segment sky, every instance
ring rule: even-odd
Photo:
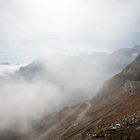
[[[140,1],[138,0],[0,0],[0,62],[21,63],[28,63],[42,56],[52,53],[57,53],[78,54],[89,53],[97,51],[111,52],[120,48],[132,47],[136,44],[140,44],[140,7],[139,9]]]

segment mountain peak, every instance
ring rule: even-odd
[[[133,49],[137,49],[140,50],[140,45],[138,44],[136,44]]]
[[[140,70],[140,55],[138,55],[135,60],[136,61],[134,61],[123,70],[123,74],[126,78],[127,76],[127,79],[135,81],[140,80],[140,72],[139,74]]]

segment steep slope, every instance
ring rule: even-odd
[[[94,98],[90,100],[86,100],[84,103],[80,103],[74,106],[68,106],[68,104],[65,104],[66,107],[60,111],[49,114],[51,115],[47,115],[40,121],[32,124],[33,129],[28,132],[29,133],[23,134],[19,134],[15,131],[8,130],[8,132],[4,132],[4,136],[5,140],[17,139],[20,140],[55,140],[78,139],[87,139],[85,135],[88,129],[92,128],[96,131],[96,127],[98,128],[103,121],[108,122],[108,126],[110,125],[108,120],[114,121],[119,118],[119,116],[123,117],[126,115],[134,115],[129,113],[128,108],[125,103],[128,102],[130,108],[135,108],[133,113],[139,110],[139,82],[137,83],[136,81],[140,81],[140,56],[138,56],[135,61],[126,67],[123,71],[112,78],[106,82],[103,87]],[[27,66],[20,69],[19,72],[11,77],[17,79],[22,78],[32,83],[33,80],[39,81],[43,81],[43,85],[40,90],[42,93],[42,88],[44,85],[47,86],[47,82],[51,83],[55,83],[56,85],[60,84],[61,88],[61,95],[68,87],[69,83],[75,84],[75,80],[73,79],[67,83],[66,81],[70,78],[80,79],[76,83],[80,80],[82,81],[88,75],[84,75],[83,79],[79,76],[86,71],[91,78],[95,77],[90,75],[92,70],[95,69],[94,65],[90,66],[91,62],[96,60],[92,55],[93,59],[92,60],[90,55],[89,58],[81,56],[75,56],[73,57],[69,57],[65,62],[58,66],[55,59],[53,64],[52,69],[48,69],[50,65],[42,63],[42,59],[34,62]],[[78,92],[81,97],[83,90],[76,90],[73,92],[69,92],[74,95],[73,97],[77,99],[82,100],[77,96]],[[90,81],[90,85],[94,83],[94,81]],[[122,112],[122,110],[125,112],[118,115],[119,112]],[[100,66],[97,63],[97,70]],[[3,131],[0,136],[3,138]],[[82,69],[81,74],[78,70]],[[103,67],[107,66],[105,62]],[[98,79],[100,83],[102,78]],[[90,63],[87,64],[88,60],[90,60]],[[67,80],[63,82],[63,78]],[[98,86],[97,82],[94,86]],[[72,100],[67,96],[69,100],[66,101]],[[140,47],[136,47],[137,50]],[[104,59],[98,59],[101,61]],[[75,71],[76,69],[76,73],[72,73]],[[84,83],[88,83],[85,80]],[[116,118],[113,116],[118,116]],[[103,71],[101,70],[99,73]],[[40,83],[42,86],[42,82]],[[94,90],[92,89],[90,92]],[[72,86],[69,87],[72,88]]]
[[[97,133],[99,133],[97,130],[105,123],[106,123],[105,128],[100,128],[103,129],[108,128],[111,124],[111,122],[115,122],[117,120],[127,116],[129,117],[134,115],[135,113],[140,111],[140,95],[139,97],[140,89],[140,76],[139,78],[140,72],[140,56],[138,56],[135,61],[126,67],[122,72],[115,76],[107,82],[99,92],[96,97],[95,96],[92,100],[85,102],[87,103],[80,104],[72,107],[66,108],[60,112],[52,114],[42,121],[35,130],[35,131],[31,137],[36,138],[42,140],[47,140],[45,139],[51,140],[60,139],[58,140],[77,139],[86,139],[87,136],[83,135],[91,128]],[[130,108],[134,108],[131,111]],[[135,126],[134,129],[136,129]]]
[[[102,108],[102,109],[98,111],[103,115],[96,120],[100,119],[100,122],[96,124],[95,122],[89,127],[85,126],[83,127],[87,127],[87,130],[79,132],[81,136],[76,137],[72,135],[66,138],[67,139],[71,138],[74,139],[80,137],[80,139],[92,139],[96,138],[109,139],[126,139],[133,139],[138,140],[140,136],[140,131],[139,127],[140,123],[140,54],[135,60],[134,62],[129,65],[120,73],[107,82],[97,95],[92,101],[93,105],[97,100],[99,102],[97,103],[96,104],[96,108],[98,107],[98,103],[100,104],[99,107],[104,102],[106,102],[105,106],[100,107]],[[114,102],[113,99],[108,102],[107,99],[114,95],[114,97],[121,97],[117,99],[114,100],[118,103],[114,108],[114,104],[111,106],[106,107],[106,105],[110,105],[109,104]],[[109,107],[111,109],[113,106],[113,110],[112,109],[111,114],[107,111]],[[91,128],[92,131],[90,137],[88,128]],[[107,115],[103,113],[103,107],[104,108],[105,108]],[[120,128],[116,128],[116,124],[120,124]],[[113,133],[113,126],[115,130],[116,131],[118,131]],[[112,130],[108,131],[109,126]],[[127,96],[122,96],[123,94]]]

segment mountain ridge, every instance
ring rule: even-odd
[[[140,76],[140,54],[132,63],[125,67],[122,71],[105,82],[103,86],[95,96],[89,100],[72,105],[68,106],[68,105],[64,108],[55,112],[48,114],[39,121],[33,124],[31,130],[25,134],[18,132],[14,131],[11,137],[15,140],[70,140],[68,139],[75,140],[85,140],[90,137],[94,135],[100,134],[102,130],[100,129],[105,129],[103,132],[107,134],[108,140],[111,134],[107,132],[107,128],[111,126],[111,121],[114,123],[117,119],[121,120],[123,117],[128,116],[128,118],[136,112],[139,111],[140,106],[139,102],[140,98],[139,96],[140,90],[140,85],[139,83],[140,79],[139,74]],[[20,69],[19,76],[24,76],[28,71],[32,74],[31,71],[35,69],[35,74],[25,76],[25,80],[31,79],[36,77],[36,73],[39,73],[39,79],[42,75],[42,71],[44,68],[40,69],[40,66],[36,67],[33,62],[32,64],[26,67]],[[9,131],[4,134],[7,139],[5,140],[11,140],[12,138],[7,138],[9,133],[11,135]],[[89,128],[95,131],[87,136]],[[105,122],[105,127],[98,128]],[[0,138],[3,137],[3,133],[0,134]],[[133,110],[129,111],[129,108],[133,108]],[[93,140],[97,137],[94,136]],[[48,77],[44,77],[45,80]],[[41,72],[41,76],[40,76],[40,72]],[[100,132],[96,131],[99,130]]]
[[[71,140],[85,140],[87,139],[83,137],[83,133],[88,133],[88,129],[93,128],[91,129],[95,129],[94,126],[98,127],[98,123],[100,123],[105,119],[112,116],[115,113],[117,113],[116,117],[117,116],[121,116],[126,115],[126,114],[130,116],[134,113],[139,110],[140,104],[138,104],[140,99],[139,99],[139,91],[140,92],[139,88],[136,88],[136,83],[132,81],[132,82],[129,80],[139,80],[140,82],[140,79],[135,79],[135,74],[133,79],[126,79],[126,76],[130,76],[128,75],[132,73],[129,73],[129,69],[132,69],[136,71],[134,72],[140,73],[139,69],[140,65],[140,54],[137,58],[120,73],[114,76],[114,77],[107,81],[107,82],[99,92],[92,100],[88,101],[90,105],[90,106],[82,119],[78,122],[75,122],[75,118],[77,118],[77,115],[81,114],[79,110],[83,110],[82,113],[87,109],[82,109],[82,105],[83,107],[87,104],[83,103],[84,104],[74,106],[69,108],[70,109],[68,112],[73,110],[73,114],[68,114],[70,115],[66,120],[61,122],[60,125],[54,127],[50,133],[46,135],[44,133],[44,138],[41,138],[41,140],[45,140],[45,139],[49,140],[53,139],[66,140],[72,139]],[[134,107],[132,112],[126,111],[130,108],[126,108],[124,107],[128,104],[125,104],[125,101],[129,103],[132,108],[132,106]],[[50,120],[52,120],[52,124],[51,124],[53,127],[53,120],[55,116],[57,116],[57,113],[56,113],[46,120],[46,122]],[[121,110],[122,111],[121,108],[125,108],[124,112],[126,112],[121,114],[117,111]],[[137,102],[137,104],[135,107],[132,103],[133,103]],[[134,86],[136,91],[133,91],[133,87]],[[35,136],[39,135],[37,132]],[[118,82],[112,82],[116,80]],[[140,87],[140,84],[138,84],[138,87]],[[109,121],[107,125],[108,127],[109,125]],[[137,91],[138,93],[133,93]],[[131,88],[131,84],[133,85],[132,87]],[[89,137],[88,135],[85,137]],[[128,72],[126,75],[127,70]],[[45,120],[43,122],[45,123]],[[107,133],[106,130],[105,133]],[[132,75],[133,77],[133,72]],[[62,112],[64,111],[63,109]],[[60,116],[63,118],[61,115]],[[117,118],[120,119],[122,118]]]

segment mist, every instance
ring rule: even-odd
[[[24,66],[22,65],[12,65],[8,64],[10,65],[1,64],[0,67],[0,76],[3,76],[9,74],[15,73],[15,71],[18,71],[21,66]]]
[[[0,84],[0,113],[0,130],[11,130],[20,132],[25,133],[32,129],[33,124],[38,122],[51,113],[57,112],[66,107],[78,104],[83,102],[94,97],[99,89],[101,88],[105,80],[109,79],[113,75],[121,71],[122,69],[121,65],[123,64],[123,67],[132,61],[136,56],[136,52],[134,56],[133,48],[126,50],[132,52],[132,57],[128,52],[128,56],[123,54],[122,57],[120,54],[120,59],[123,58],[122,62],[113,67],[113,61],[112,55],[115,57],[119,55],[115,51],[116,56],[112,54],[109,55],[105,53],[95,53],[87,55],[75,54],[48,54],[40,58],[25,66],[21,66],[13,72],[11,74],[12,64],[10,69],[6,74],[3,70],[3,75],[1,75]],[[130,59],[124,59],[128,57]],[[138,45],[137,49],[140,47]],[[5,70],[8,71],[8,69]]]
[[[33,124],[39,121],[49,114],[60,110],[67,106],[71,106],[82,102],[94,96],[97,91],[101,86],[105,79],[109,77],[109,72],[108,74],[102,73],[104,65],[97,59],[93,62],[95,56],[89,55],[83,56],[85,55],[74,55],[76,56],[70,55],[53,55],[51,54],[34,61],[30,64],[26,66],[20,66],[20,69],[15,71],[14,73],[10,73],[10,68],[8,73],[6,75],[4,71],[1,77],[0,83],[0,113],[0,130],[10,130],[22,132],[27,132],[31,129]]]
[[[105,80],[109,79],[113,75],[119,72],[136,57],[137,53],[135,56],[126,55],[125,57],[121,57],[121,55],[111,55],[111,52],[120,48],[129,48],[128,50],[135,44],[139,43],[140,31],[140,19],[139,15],[140,11],[140,0],[105,0],[107,1],[97,0],[47,0],[0,0],[0,62],[22,63],[18,66],[13,65],[7,66],[0,66],[0,130],[11,130],[25,133],[32,129],[33,124],[38,122],[51,113],[56,112],[67,106],[71,106],[82,102],[92,98],[102,86]]]

